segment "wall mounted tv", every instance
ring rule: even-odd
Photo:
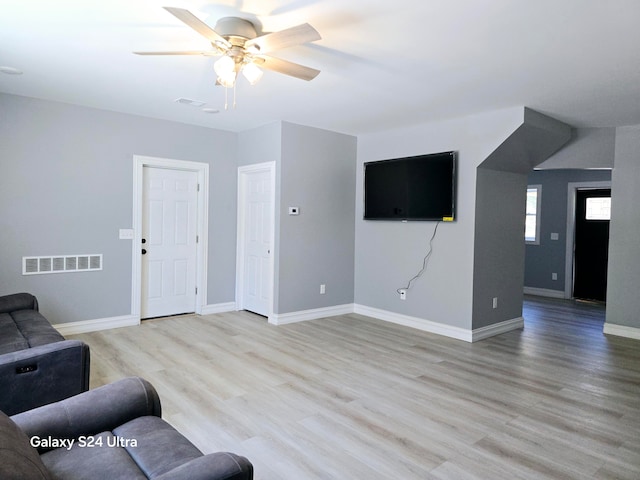
[[[447,152],[368,162],[364,163],[364,220],[386,220],[453,221],[455,217],[457,151]]]

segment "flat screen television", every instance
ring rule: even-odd
[[[390,220],[453,221],[455,217],[457,151],[445,152],[401,158],[366,162],[364,166],[364,220]]]

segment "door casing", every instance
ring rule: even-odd
[[[132,245],[132,286],[131,313],[140,323],[141,313],[141,297],[142,285],[141,257],[143,208],[143,170],[144,166],[197,172],[199,188],[197,198],[197,229],[198,241],[196,249],[196,283],[197,287],[195,313],[201,314],[203,307],[207,305],[207,263],[208,241],[208,209],[209,187],[209,164],[203,163],[154,157],[133,155],[133,220],[132,224],[134,235]]]

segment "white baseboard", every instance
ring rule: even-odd
[[[565,294],[564,290],[559,290],[547,289],[534,287],[530,287],[524,286],[524,293],[526,294],[547,297],[565,299]]]
[[[624,337],[640,340],[640,328],[607,323],[604,324],[603,333],[605,334]]]
[[[223,313],[237,310],[236,303],[234,302],[225,302],[227,303],[212,304],[204,306],[202,308],[200,315],[206,315],[219,313]]]
[[[53,325],[60,334],[64,336],[86,333],[116,328],[131,326],[140,325],[140,317],[133,315],[124,315],[124,316],[65,323]],[[223,303],[203,306],[201,315],[220,313],[237,310],[235,302]]]
[[[107,318],[66,323],[53,325],[60,334],[64,336],[91,332],[116,328],[139,325],[140,323],[140,318],[133,315],[123,315],[125,316],[111,317]]]
[[[378,319],[432,333],[445,336],[452,338],[469,342],[473,342],[473,336],[471,331],[458,327],[451,326],[419,318],[362,305],[356,304],[353,312],[363,315],[372,317]]]
[[[273,314],[269,316],[269,323],[276,325],[282,325],[304,321],[312,320],[339,315],[354,313],[354,304],[346,304],[344,305],[340,305],[328,307],[307,310],[280,314]]]
[[[458,327],[451,326],[419,318],[357,304],[346,304],[341,305],[273,315],[269,316],[269,323],[276,325],[281,325],[352,313],[356,313],[412,328],[468,342],[473,342],[523,327],[525,322],[521,316],[517,318],[471,331]],[[130,326],[140,325],[140,318],[132,315],[114,317],[66,323],[53,325],[59,333],[64,336]],[[640,339],[640,329],[610,324],[605,324],[603,333]],[[204,306],[201,315],[220,313],[236,310],[236,304],[232,302]]]
[[[378,319],[432,333],[468,342],[474,342],[524,327],[524,319],[520,317],[472,330],[447,325],[440,323],[370,307],[356,304],[353,312]]]
[[[516,318],[476,329],[472,330],[472,342],[474,342],[488,338],[497,335],[509,332],[510,331],[524,328],[524,317],[518,317]]]

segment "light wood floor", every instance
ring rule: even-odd
[[[257,480],[352,479],[356,480],[401,479],[640,479],[640,341],[602,335],[603,307],[580,306],[568,301],[528,298],[525,305],[525,329],[470,344],[352,314],[277,327],[268,325],[264,319],[246,312],[149,320],[142,325],[74,336],[88,342],[92,352],[91,380],[92,388],[128,375],[141,375],[157,387],[163,403],[163,416],[206,453],[223,449],[245,455],[254,463]]]

